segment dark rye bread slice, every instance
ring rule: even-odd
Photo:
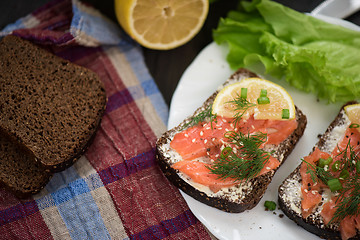
[[[311,215],[304,219],[301,213],[301,178],[300,171],[301,163],[282,183],[279,187],[278,192],[278,200],[279,206],[286,216],[305,229],[310,232],[317,235],[322,238],[327,239],[341,239],[341,235],[339,229],[339,223],[334,223],[329,225],[325,225],[320,214],[322,207],[318,206]],[[344,112],[344,106],[356,103],[354,102],[349,102],[341,108],[340,112],[328,127],[324,134],[319,137],[319,140],[312,150],[314,151],[316,146],[323,151],[329,152],[336,147],[336,143],[343,137],[346,129],[350,122]],[[358,232],[356,236],[350,239],[360,239],[360,233]],[[324,192],[323,198],[327,198]]]
[[[189,195],[201,202],[227,212],[238,213],[255,207],[264,194],[276,171],[273,170],[265,174],[255,178],[246,183],[230,188],[223,189],[216,193],[211,193],[206,189],[198,187],[191,183],[187,177],[171,167],[172,163],[176,160],[172,150],[169,145],[176,133],[181,131],[184,125],[190,121],[193,116],[195,116],[211,105],[220,89],[229,84],[242,79],[252,77],[257,77],[257,75],[245,69],[239,69],[212,95],[207,99],[201,107],[197,109],[193,115],[187,118],[180,124],[176,127],[165,132],[157,141],[157,160],[160,167],[166,177],[177,187]],[[291,152],[302,135],[306,126],[307,122],[306,116],[296,107],[296,118],[298,122],[298,127],[291,135],[278,146],[267,149],[269,151],[274,150],[272,155],[279,160],[282,164],[287,157]]]
[[[58,57],[43,49],[27,41],[15,36],[5,36],[0,43],[0,132],[7,134],[16,142],[20,144],[32,154],[34,159],[46,168],[54,172],[63,170],[71,165],[84,152],[100,123],[106,104],[106,97],[104,87],[98,76],[94,72]]]
[[[34,162],[30,155],[19,146],[13,143],[4,135],[0,135],[0,186],[10,191],[20,198],[24,198],[39,192],[48,182],[51,178],[52,174],[39,164]]]

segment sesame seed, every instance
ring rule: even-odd
[[[212,137],[212,141],[215,141],[217,139],[213,138]]]
[[[203,131],[201,131],[200,134],[200,136],[203,136]]]
[[[222,130],[222,127],[217,128],[220,130]]]
[[[206,152],[209,157],[210,155],[210,153],[208,152]]]
[[[215,156],[216,158],[219,157],[219,154],[216,154]]]
[[[206,127],[206,130],[209,130],[210,128],[211,127]]]
[[[196,140],[195,137],[194,139],[192,139],[193,144]]]
[[[312,190],[311,193],[315,195],[317,192],[318,191]]]
[[[225,131],[229,131],[230,130],[226,128]]]
[[[255,129],[255,126],[253,125],[251,125],[252,129]]]
[[[204,144],[206,144],[208,140],[206,138],[204,141]]]
[[[233,129],[236,131],[238,131],[238,128]]]
[[[271,170],[271,168],[270,167],[266,167],[267,170]]]
[[[226,123],[227,122],[226,119],[222,119],[222,121]]]
[[[189,137],[189,135],[185,133],[184,137],[185,135],[185,137]]]
[[[232,122],[230,125],[231,128],[234,128],[234,124]]]
[[[303,190],[305,191],[303,192],[308,193],[308,190],[306,189]]]

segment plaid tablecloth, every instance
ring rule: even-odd
[[[141,49],[124,34],[115,23],[111,22],[94,9],[75,0],[55,0],[3,29],[0,35],[14,34],[43,46],[57,55],[95,71],[104,83],[108,99],[107,108],[94,142],[85,154],[70,168],[55,175],[42,192],[29,199],[21,200],[4,190],[0,190],[0,239],[210,239],[209,235],[203,226],[193,215],[176,188],[171,185],[162,174],[155,161],[155,140],[165,130],[168,114],[167,107],[157,87],[145,66]]]

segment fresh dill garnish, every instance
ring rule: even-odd
[[[237,97],[226,103],[231,104],[233,104],[235,107],[234,112],[235,110],[234,121],[235,126],[237,122],[240,121],[241,118],[248,109],[257,105],[253,103],[251,103],[245,98],[239,95],[237,95]]]
[[[225,134],[225,137],[236,147],[226,147],[222,152],[220,156],[209,169],[212,173],[218,175],[220,179],[232,178],[236,180],[245,180],[247,181],[257,176],[263,168],[266,163],[270,157],[269,153],[259,148],[261,144],[265,143],[267,138],[267,134],[261,132],[254,134],[246,134],[239,132],[230,131]],[[233,149],[236,148],[236,151]]]
[[[360,214],[360,210],[359,206],[360,202],[360,181],[359,174],[356,174],[352,176],[343,184],[343,189],[337,199],[336,202],[337,203],[336,208],[337,208],[332,219],[330,220],[329,224],[333,222],[339,222],[345,218],[347,216],[355,216],[359,214]]]
[[[339,153],[333,159],[340,159],[341,164],[339,166],[336,171],[341,173],[345,171],[351,173],[342,181],[342,188],[336,192],[339,194],[336,200],[336,210],[333,217],[328,224],[335,222],[340,222],[347,216],[355,216],[360,214],[360,210],[359,206],[360,202],[360,171],[357,171],[356,167],[356,163],[360,160],[350,143],[350,139],[342,152],[338,146]],[[326,184],[327,184],[329,180],[333,180],[336,179],[331,173],[324,168],[309,163],[302,159],[307,165],[307,169],[306,173],[310,174],[311,178],[314,182],[319,182],[319,180]]]
[[[348,176],[345,180],[343,184],[343,188],[338,197],[336,201],[337,205],[335,213],[333,217],[329,223],[335,222],[339,222],[347,216],[355,216],[360,214],[360,210],[359,206],[360,202],[360,175],[356,168],[356,163],[360,160],[355,151],[353,147],[350,143],[350,138],[344,150],[340,151],[340,152],[337,156],[342,158],[343,167],[338,171],[342,171],[346,170],[353,173]]]
[[[338,146],[339,153],[335,156],[337,157],[341,157],[341,160],[343,167],[339,169],[341,170],[345,169],[348,170],[350,172],[352,172],[356,167],[354,163],[354,162],[356,163],[359,159],[357,156],[357,155],[350,143],[350,138],[344,150],[340,151],[340,150]]]
[[[213,121],[217,122],[216,121],[217,114],[212,113],[212,105],[210,105],[203,111],[198,114],[192,118],[191,119],[188,123],[184,125],[182,129],[184,129],[188,127],[196,125],[201,122],[208,121],[212,123]]]
[[[325,169],[316,165],[312,164],[308,162],[303,159],[300,160],[304,162],[305,162],[307,166],[306,174],[307,173],[308,175],[309,173],[311,178],[314,183],[317,182],[321,181],[326,184],[327,182],[328,181],[334,178],[330,172],[325,170]]]

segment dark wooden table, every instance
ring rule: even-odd
[[[186,44],[178,48],[172,50],[162,51],[152,50],[144,48],[143,51],[146,63],[150,71],[165,99],[167,104],[170,104],[172,95],[183,72],[201,50],[212,41],[212,31],[217,25],[220,17],[224,17],[229,10],[236,7],[239,0],[220,0],[210,5],[209,14],[203,27],[196,37]],[[50,0],[8,0],[10,1],[0,0],[0,27],[1,29],[8,24],[13,22],[31,12],[49,1]],[[275,0],[300,12],[309,12],[324,0],[303,0],[299,1],[289,0]],[[83,0],[93,5],[108,17],[116,22],[116,18],[113,8],[113,0]],[[360,25],[360,12],[348,17],[347,20]]]

